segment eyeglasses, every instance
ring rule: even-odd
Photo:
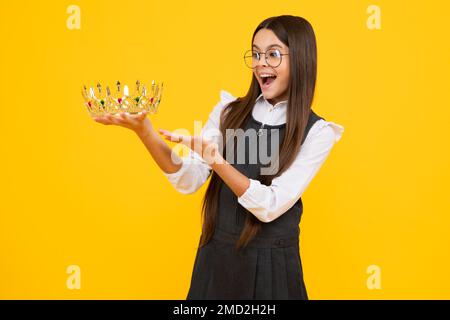
[[[273,67],[274,68],[278,67],[281,63],[282,61],[282,56],[286,55],[290,55],[288,54],[283,54],[277,49],[269,49],[269,50],[264,53],[265,52],[260,52],[253,50],[249,50],[245,52],[244,57],[244,61],[247,67],[252,68],[252,69],[256,67],[260,59],[260,55],[263,54],[265,55],[265,60],[269,66]]]

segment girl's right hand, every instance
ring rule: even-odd
[[[107,114],[102,116],[93,117],[94,120],[105,125],[116,125],[124,127],[133,130],[136,134],[141,135],[147,130],[152,129],[152,125],[150,121],[146,116],[148,112],[144,110],[144,111],[138,113],[133,115],[123,112],[115,115],[111,114]]]

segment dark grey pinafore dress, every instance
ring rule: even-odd
[[[235,244],[244,226],[246,215],[253,214],[238,203],[237,197],[226,184],[222,183],[219,200],[219,210],[213,238],[205,246],[198,248],[194,264],[190,287],[187,297],[188,300],[193,299],[295,299],[308,300],[307,293],[303,278],[303,273],[299,250],[300,220],[303,209],[301,198],[287,211],[274,221],[267,223],[262,223],[262,227],[258,233],[244,249],[236,251]],[[248,161],[249,145],[245,143],[246,160],[244,164],[232,163],[234,167],[249,178],[259,180],[260,169],[262,166],[258,155],[256,164]],[[263,130],[264,134],[258,138],[266,139],[268,146],[268,154],[271,154],[271,129],[279,129],[279,144],[284,137],[286,124],[276,125],[265,125]],[[303,143],[310,129],[315,122],[323,118],[311,111],[303,139]],[[257,131],[261,128],[262,123],[250,116],[243,130],[252,128]]]

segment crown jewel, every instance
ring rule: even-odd
[[[82,91],[82,95],[85,101],[85,105],[88,111],[91,116],[101,116],[108,113],[114,114],[122,112],[127,112],[131,114],[136,114],[144,110],[156,114],[161,100],[163,88],[163,83],[157,85],[153,79],[149,93],[145,85],[141,86],[141,82],[137,80],[134,92],[130,94],[128,86],[124,84],[122,92],[120,81],[116,81],[116,89],[114,93],[112,93],[108,85],[104,91],[100,83],[96,85],[97,91],[92,87],[88,89],[84,85]]]

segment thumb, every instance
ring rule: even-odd
[[[145,110],[143,110],[139,116],[138,119],[142,121],[143,120],[144,120],[147,114],[147,111]]]

